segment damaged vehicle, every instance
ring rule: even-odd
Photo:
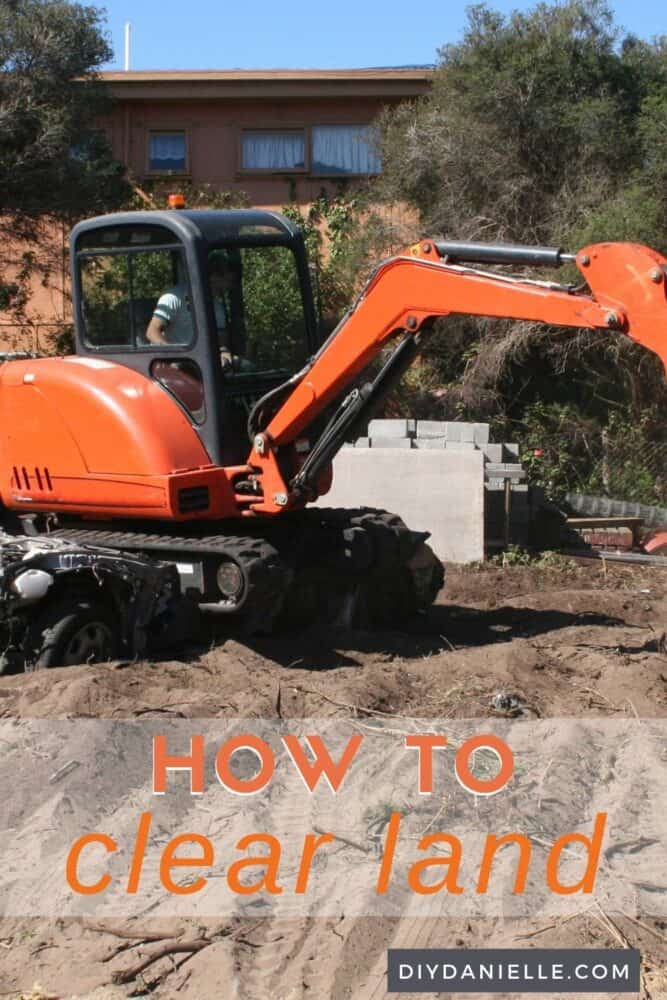
[[[2,638],[0,673],[103,661],[115,658],[133,658],[151,649],[183,640],[192,632],[197,612],[196,605],[181,594],[179,575],[174,565],[134,553],[83,545],[46,535],[16,536],[0,531],[0,630]]]

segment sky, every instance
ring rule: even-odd
[[[129,21],[132,27],[130,69],[198,69],[347,68],[433,64],[440,46],[461,39],[468,2],[454,0],[303,0],[189,0],[98,0],[97,5],[106,9],[108,30],[115,58],[105,69],[123,69],[124,49],[124,24]],[[667,4],[662,0],[610,0],[619,26],[646,39],[667,33]],[[515,9],[526,10],[535,6],[535,0],[489,0],[488,6],[505,13]]]

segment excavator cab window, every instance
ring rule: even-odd
[[[242,274],[245,323],[244,357],[258,370],[281,370],[290,375],[304,364],[308,351],[302,294],[293,254],[289,248],[281,246],[243,248],[240,252]]]
[[[290,246],[253,242],[249,245],[213,247],[208,254],[208,278],[223,378],[220,425],[225,464],[238,464],[244,460],[248,448],[247,424],[250,411],[258,399],[284,382],[303,366],[311,351],[308,334],[302,284],[294,252]],[[253,232],[248,237],[261,239],[273,235]]]
[[[309,349],[301,284],[292,251],[287,246],[258,246],[239,248],[215,248],[208,254],[208,278],[210,295],[213,303],[218,343],[227,379],[237,374],[260,372],[287,377],[304,365]]]
[[[240,257],[237,250],[226,248],[214,248],[207,256],[207,273],[208,289],[213,306],[217,344],[222,356],[230,363],[232,356],[235,361],[246,354],[243,294],[240,267]]]
[[[181,405],[188,413],[196,424],[202,424],[206,417],[205,397],[201,371],[195,362],[187,358],[176,361],[169,361],[159,358],[151,364],[150,370],[151,376],[163,386]]]
[[[185,303],[185,308],[181,309],[170,339],[174,346],[187,347],[193,342],[196,333],[190,304],[191,297],[182,247],[173,246],[173,237],[167,232],[167,240],[172,246],[155,246],[157,227],[138,227],[134,230],[105,232],[89,247],[82,247],[78,254],[81,288],[81,313],[84,341],[87,347],[105,352],[145,350],[151,346],[146,331],[160,300],[166,303],[169,295]]]

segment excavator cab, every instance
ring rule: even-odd
[[[82,222],[72,231],[71,250],[77,356],[119,363],[158,383],[177,403],[191,423],[214,465],[237,465],[246,460],[249,444],[246,430],[248,414],[256,401],[298,371],[318,347],[317,322],[302,231],[281,215],[256,210],[222,211],[172,211],[115,214]]]

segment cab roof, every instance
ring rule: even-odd
[[[135,227],[145,226],[162,227],[174,235],[179,242],[204,241],[209,244],[232,244],[251,245],[261,243],[286,244],[302,240],[302,233],[298,226],[278,213],[256,209],[220,210],[171,209],[117,213],[97,217],[78,223],[71,233],[71,247],[73,252],[79,249],[82,237],[89,235],[84,244],[91,246],[90,234],[103,230],[107,232],[116,229],[120,231]],[[107,245],[112,241],[104,240]]]

